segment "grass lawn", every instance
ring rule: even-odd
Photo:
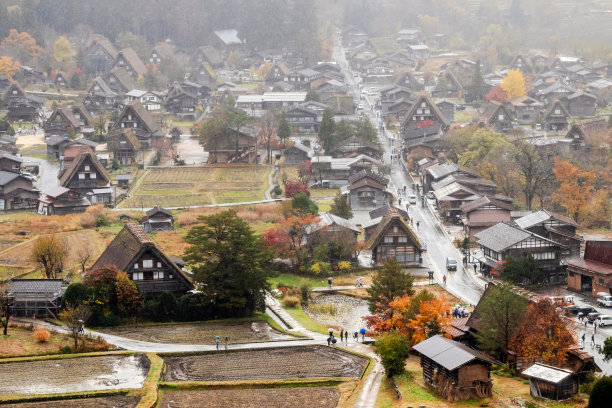
[[[304,312],[301,307],[297,307],[291,308],[284,307],[284,310],[291,315],[291,317],[299,323],[306,329],[310,331],[315,332],[322,334],[328,334],[328,327],[317,322],[312,319]]]
[[[330,189],[324,188],[311,188],[310,190],[309,188],[310,196],[310,197],[314,199],[321,198],[334,197],[340,192],[339,188]]]
[[[326,281],[327,277],[315,278],[310,277],[306,277],[290,274],[279,274],[278,276],[268,279],[268,283],[269,282],[272,288],[276,288],[279,282],[289,286],[295,287],[299,287],[303,282],[307,282],[313,287],[319,287],[328,285]]]
[[[120,203],[120,208],[148,208],[158,205],[165,207],[178,207],[255,201],[264,199],[264,192],[268,185],[268,175],[271,168],[254,165],[212,165],[214,166],[153,168],[147,171],[140,182],[129,193],[130,197]]]
[[[42,144],[38,144],[40,145],[33,145],[25,147],[24,148],[19,150],[19,153],[25,156],[33,157],[47,160],[48,159],[46,145]]]

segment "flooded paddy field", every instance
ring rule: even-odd
[[[149,360],[143,355],[117,355],[62,359],[58,360],[44,360],[4,363],[0,364],[0,395],[48,394],[87,391],[134,388],[141,388],[145,379],[150,365]]]
[[[140,400],[140,397],[121,396],[110,396],[108,397],[103,397],[65,400],[45,401],[37,402],[2,405],[3,408],[55,408],[59,407],[64,408],[133,408],[137,406]]]
[[[367,359],[335,348],[324,346],[301,346],[270,349],[264,349],[213,353],[180,357],[165,357],[166,369],[163,381],[233,381],[300,378],[339,377],[359,378],[368,363]]]
[[[370,314],[368,310],[368,306],[365,300],[351,296],[338,294],[325,294],[315,297],[309,302],[309,306],[304,309],[307,315],[321,324],[332,326],[347,330],[352,333],[366,327],[365,321],[361,318]]]

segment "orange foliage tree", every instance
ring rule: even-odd
[[[446,302],[446,298],[441,298],[423,302],[418,313],[414,319],[410,320],[409,324],[412,329],[411,344],[416,344],[438,334],[442,334],[449,337],[443,330],[450,325],[450,309]]]
[[[18,61],[14,61],[12,57],[6,56],[2,56],[0,59],[0,75],[5,75],[11,79],[19,69],[20,65]]]
[[[14,46],[18,49],[22,49],[26,50],[29,55],[33,58],[38,57],[41,47],[36,44],[36,40],[32,36],[26,32],[19,33],[16,29],[11,29],[8,36],[0,44],[3,46]]]
[[[569,350],[577,344],[572,332],[573,328],[567,324],[555,310],[556,306],[547,300],[542,300],[538,302],[530,304],[515,335],[509,345],[509,349],[519,357],[531,361],[541,359],[544,363],[559,367],[565,363]]]
[[[576,222],[579,216],[591,203],[594,197],[594,192],[596,180],[596,173],[582,170],[580,168],[564,160],[557,156],[555,159],[555,164],[553,171],[559,184],[559,189],[552,194],[553,201],[565,208],[568,215],[572,216]]]

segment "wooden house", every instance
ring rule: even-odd
[[[360,155],[355,157],[343,158],[334,158],[330,156],[321,156],[317,155],[310,158],[312,165],[311,173],[313,180],[326,187],[341,186],[347,185],[349,177],[364,171],[372,172],[376,172],[381,162],[366,155]]]
[[[423,143],[439,137],[449,129],[450,122],[427,95],[420,95],[407,114],[401,125],[401,135],[407,145],[412,142]]]
[[[592,117],[596,115],[596,108],[597,96],[581,91],[577,91],[569,96],[568,95],[566,100],[564,101],[567,106],[567,109],[570,115],[574,117]]]
[[[45,85],[49,83],[46,75],[41,68],[37,68],[24,65],[21,65],[19,69],[19,74],[21,83],[28,85]]]
[[[83,100],[83,105],[89,114],[92,116],[97,113],[104,113],[113,110],[118,105],[119,97],[109,86],[103,78],[98,76],[92,82],[87,89],[85,98]]]
[[[313,249],[324,242],[330,245],[330,251],[329,255],[333,264],[337,264],[340,261],[347,260],[351,260],[355,257],[352,249],[356,243],[361,230],[351,221],[327,212],[324,212],[319,214],[317,223],[308,227],[305,239],[307,246]],[[344,250],[339,249],[338,246],[342,246]]]
[[[521,373],[522,375],[528,377],[530,382],[530,392],[531,396],[539,398],[544,398],[557,401],[570,399],[574,395],[578,393],[579,383],[577,376],[572,371],[539,363],[536,363]]]
[[[171,88],[170,88],[164,101],[164,106],[166,111],[180,118],[191,120],[195,120],[197,115],[198,98],[196,94],[189,92],[185,89],[176,81]]]
[[[587,241],[585,246],[584,257],[574,256],[563,261],[567,268],[568,278],[568,289],[588,295],[595,296],[600,292],[612,294],[612,241]]]
[[[81,129],[81,124],[73,114],[69,107],[59,106],[53,112],[45,122],[43,126],[45,137],[55,136],[66,137],[74,137]]]
[[[64,168],[70,165],[73,160],[77,158],[78,154],[84,149],[89,149],[95,152],[96,148],[98,144],[90,139],[80,138],[69,142],[64,145],[63,152],[62,156],[60,156],[60,171]]]
[[[99,161],[92,150],[88,147],[83,147],[69,165],[61,170],[58,175],[60,186],[70,189],[73,192],[78,192],[83,196],[87,196],[89,201],[93,204],[101,203],[110,204],[112,200],[112,194],[110,186],[110,176],[106,170]]]
[[[463,86],[452,70],[445,70],[440,76],[437,81],[435,89],[431,92],[433,97],[444,98],[463,98]]]
[[[23,159],[19,157],[6,153],[0,151],[0,171],[4,171],[9,172],[20,174],[21,172],[21,164],[23,163]]]
[[[36,121],[40,118],[42,111],[44,100],[33,95],[28,94],[21,88],[17,82],[12,82],[6,90],[2,98],[7,114],[6,119],[10,121],[15,121],[22,120],[27,122]]]
[[[145,216],[142,220],[144,231],[148,233],[152,232],[165,231],[169,231],[174,229],[174,218],[171,211],[158,206],[154,206],[153,208],[147,211]]]
[[[513,109],[514,109],[513,116],[519,124],[531,124],[536,123],[539,118],[540,112],[545,107],[543,103],[535,99],[528,96],[522,96],[509,101]]]
[[[492,396],[492,381],[490,375],[491,366],[497,362],[486,355],[463,344],[446,338],[440,335],[436,335],[415,345],[412,349],[420,354],[424,382],[434,388],[436,392],[449,401],[453,402],[473,398],[477,399]]]
[[[299,105],[290,107],[285,113],[285,118],[293,130],[298,133],[317,133],[319,129],[319,123],[317,119],[317,113],[305,107]]]
[[[520,54],[519,54],[514,57],[508,68],[519,70],[524,74],[529,74],[534,72],[534,68],[530,59]]]
[[[395,86],[399,86],[407,89],[413,92],[417,92],[424,89],[424,85],[415,78],[411,72],[404,72],[399,75],[394,83]]]
[[[33,185],[31,180],[21,175],[19,171],[9,170],[0,170],[0,212],[15,210],[28,210],[36,208],[38,197],[38,191],[34,189]],[[7,164],[12,166],[15,164],[6,163],[6,160],[2,160]]]
[[[169,133],[171,137],[172,142],[174,143],[179,142],[181,137],[182,133],[181,129],[178,126],[174,126],[170,131]]]
[[[364,81],[368,83],[383,82],[389,82],[392,78],[394,74],[394,69],[393,67],[386,58],[376,58],[376,59],[367,64],[363,67],[364,73]]]
[[[62,297],[66,290],[68,285],[63,279],[9,279],[8,293],[13,299],[10,308],[10,315],[16,317],[41,318],[53,318],[57,319],[60,310]]]
[[[587,150],[587,142],[591,141],[598,136],[603,136],[608,132],[607,121],[603,116],[599,118],[593,119],[572,125],[565,137],[570,140],[570,149],[573,151],[582,151]]]
[[[368,242],[368,247],[372,252],[372,260],[377,265],[383,265],[388,259],[396,259],[402,266],[419,266],[422,262],[422,246],[419,240],[406,221],[395,207],[390,207],[387,213],[382,219]]]
[[[291,70],[287,67],[285,63],[281,61],[278,61],[273,63],[268,72],[264,77],[264,81],[266,85],[271,86],[276,83],[285,81],[291,73]]]
[[[384,204],[392,202],[393,196],[391,192],[387,189],[388,180],[376,174],[363,170],[358,173],[353,175],[348,178],[348,186],[342,189],[347,196],[348,202],[353,210],[360,210],[377,208]]]
[[[81,194],[64,187],[55,187],[42,192],[38,202],[38,213],[42,215],[63,215],[84,212],[92,204],[89,200]]]
[[[546,129],[553,131],[563,131],[567,130],[570,115],[563,103],[562,104],[560,100],[556,100],[550,104],[544,115],[544,121]]]
[[[193,59],[193,65],[197,67],[201,67],[203,63],[207,63],[211,68],[215,69],[223,67],[224,61],[222,57],[216,49],[211,46],[204,46],[198,48],[195,55]]]
[[[146,149],[152,145],[152,139],[159,138],[164,136],[160,125],[143,106],[139,101],[133,101],[126,105],[113,126],[110,132],[119,132],[125,129],[130,129],[138,139],[142,147]]]
[[[140,293],[147,297],[153,297],[164,291],[169,291],[179,295],[194,289],[194,285],[185,274],[181,268],[156,245],[140,226],[132,222],[128,222],[108,246],[96,261],[91,269],[95,269],[107,266],[114,266],[121,270],[126,272],[136,285]]]
[[[570,95],[574,94],[577,90],[568,85],[560,80],[553,83],[547,87],[542,89],[537,92],[536,97],[542,101],[549,105],[558,99],[562,99]]]
[[[146,67],[136,53],[132,48],[125,48],[120,51],[117,55],[113,64],[112,68],[124,68],[131,77],[135,82],[139,76],[146,74]]]
[[[424,60],[428,59],[430,54],[429,47],[424,44],[409,44],[406,50],[407,54],[413,61]]]
[[[130,181],[131,177],[130,174],[118,174],[116,177],[117,185],[118,187],[128,189],[130,185]]]
[[[82,104],[76,104],[71,106],[70,110],[73,115],[79,123],[81,129],[89,128],[93,128],[93,122],[91,117],[88,112]]]
[[[498,132],[506,132],[512,129],[513,127],[512,123],[514,119],[512,110],[506,104],[502,104],[494,101],[490,101],[482,114],[480,122],[488,126],[492,129]]]
[[[214,46],[218,49],[223,50],[227,54],[233,50],[241,51],[244,47],[244,41],[239,37],[238,30],[234,29],[225,29],[223,30],[217,30],[213,32],[212,40]]]
[[[433,192],[436,203],[439,208],[440,217],[445,222],[460,224],[462,212],[461,207],[466,204],[476,200],[481,197],[480,193],[455,181],[434,191]]]
[[[515,224],[525,230],[532,232],[556,242],[561,245],[563,249],[561,253],[561,257],[579,256],[581,244],[583,240],[581,236],[577,234],[577,228],[580,226],[571,218],[542,209],[538,211],[514,220]]]
[[[283,155],[285,159],[285,165],[296,165],[301,163],[305,161],[309,161],[313,155],[312,150],[308,147],[299,143],[297,143],[292,146],[287,148],[283,151]]]
[[[464,231],[471,239],[478,233],[500,222],[510,222],[513,208],[512,204],[488,196],[484,196],[462,205],[460,209],[462,213],[462,220]]]
[[[475,237],[484,254],[481,260],[481,269],[494,276],[501,276],[503,262],[509,254],[517,260],[530,254],[537,261],[539,269],[548,275],[548,281],[552,283],[560,283],[566,280],[565,266],[561,264],[562,248],[560,244],[514,225],[506,222],[501,222],[476,234]],[[531,279],[526,276],[524,284],[529,284]]]
[[[249,127],[238,130],[230,128],[226,129],[224,135],[217,139],[207,142],[204,149],[210,153],[209,162],[214,159],[216,163],[253,163],[257,162],[259,141],[259,129],[252,127]]]
[[[121,165],[130,165],[137,162],[137,154],[141,147],[140,142],[132,130],[133,129],[120,129],[122,130],[112,132],[109,137],[108,144],[108,148],[113,154],[113,158]]]
[[[152,112],[160,111],[162,103],[159,95],[155,92],[136,89],[133,89],[125,94],[126,98],[126,104],[136,100],[140,102],[147,111]]]
[[[440,111],[449,122],[455,122],[455,108],[456,104],[448,100],[444,99],[434,102]]]
[[[47,157],[54,159],[60,159],[63,155],[65,146],[69,143],[70,139],[66,136],[53,135],[44,139],[47,146]]]
[[[148,61],[149,63],[153,63],[159,66],[163,61],[173,60],[174,56],[174,50],[172,46],[168,44],[161,44],[154,47],[151,51]]]
[[[364,137],[352,136],[350,138],[340,141],[330,149],[330,151],[326,153],[334,157],[345,158],[356,157],[360,155],[365,155],[377,159],[382,157],[382,149],[379,144],[373,141],[366,140]]]
[[[119,95],[123,95],[135,88],[136,82],[127,70],[123,67],[116,67],[106,74],[104,77],[106,83],[113,92]]]
[[[54,86],[59,89],[62,88],[67,88],[69,83],[64,72],[60,71],[57,71],[53,76],[52,81]]]
[[[84,73],[88,76],[101,74],[110,70],[118,54],[117,50],[111,42],[106,37],[99,35],[94,35],[85,50],[84,61]]]

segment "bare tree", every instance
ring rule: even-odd
[[[278,120],[277,115],[273,112],[268,112],[260,118],[261,130],[261,138],[263,143],[266,148],[267,152],[267,159],[269,164],[272,164],[272,153],[271,144],[274,137],[276,137],[276,133],[278,125]]]
[[[71,336],[74,340],[74,349],[78,349],[78,341],[83,333],[84,325],[91,315],[91,309],[86,304],[81,304],[73,306],[66,302],[64,309],[60,314],[60,317],[67,325],[71,332]]]
[[[67,248],[64,242],[53,234],[50,235],[42,236],[37,239],[34,244],[31,255],[31,259],[39,265],[43,270],[47,279],[55,279],[58,273],[61,273],[64,263],[67,258]]]
[[[79,247],[76,252],[76,258],[81,267],[82,272],[83,276],[85,273],[85,268],[88,261],[93,257],[94,253],[94,251],[92,247],[88,244]]]
[[[0,320],[2,324],[3,328],[3,333],[6,337],[7,334],[10,315],[9,310],[11,302],[11,299],[8,293],[8,285],[0,285],[0,316],[3,316]]]
[[[514,143],[515,148],[513,158],[516,164],[518,173],[521,177],[522,181],[522,187],[525,198],[525,204],[527,209],[531,210],[536,191],[539,185],[543,183],[547,183],[554,179],[554,174],[552,170],[553,165],[550,157],[540,155],[534,145],[525,141],[519,140]]]

